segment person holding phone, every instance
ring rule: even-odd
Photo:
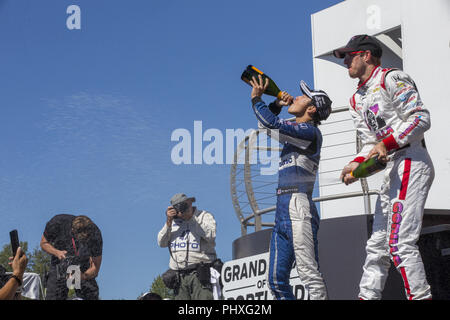
[[[13,300],[18,288],[22,285],[23,279],[23,275],[27,267],[28,259],[23,250],[19,247],[16,252],[15,256],[8,258],[12,261],[8,264],[10,264],[12,268],[12,274],[10,278],[2,288],[0,288],[0,300]]]
[[[180,300],[213,300],[213,290],[210,280],[211,276],[210,272],[210,268],[217,259],[215,248],[216,228],[216,222],[212,214],[206,211],[198,209],[191,204],[196,201],[194,197],[188,198],[185,194],[179,193],[173,196],[170,201],[171,205],[166,209],[166,222],[158,235],[158,245],[161,247],[168,247],[170,255],[169,267],[173,275],[178,278],[177,285],[173,287],[176,295],[175,299]]]

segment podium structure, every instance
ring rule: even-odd
[[[450,109],[447,105],[450,100],[450,93],[448,89],[450,64],[450,44],[448,34],[450,27],[450,3],[446,0],[348,0],[311,15],[314,76],[314,86],[325,90],[333,98],[333,110],[331,116],[320,126],[323,136],[323,145],[318,177],[313,199],[318,207],[321,217],[319,233],[319,255],[320,267],[326,282],[330,299],[357,299],[365,254],[365,244],[371,233],[375,202],[383,175],[375,175],[346,187],[336,179],[342,169],[354,156],[360,147],[348,109],[350,96],[356,91],[357,80],[349,78],[342,60],[334,57],[331,51],[346,44],[354,34],[368,34],[374,36],[383,44],[382,66],[402,69],[415,79],[423,101],[431,113],[432,127],[425,135],[426,145],[435,166],[436,176],[425,207],[422,235],[418,243],[434,299],[447,299],[450,295],[450,213],[449,193],[450,187],[450,149],[441,147],[443,137],[448,137],[447,121],[450,117]],[[276,171],[271,175],[261,175],[261,168],[252,160],[260,151],[277,153],[282,149],[267,147],[269,143],[254,143],[268,139],[264,130],[258,130],[246,137],[237,148],[231,171],[231,192],[234,209],[241,226],[241,237],[233,241],[233,261],[227,262],[228,267],[232,269],[234,260],[242,266],[247,258],[268,252],[275,211],[277,178]],[[383,294],[383,299],[405,299],[402,279],[392,265]],[[435,36],[443,32],[446,36]],[[250,293],[248,297],[256,297]]]

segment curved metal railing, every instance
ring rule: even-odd
[[[255,143],[260,135],[266,132],[266,129],[259,129],[246,136],[238,145],[236,149],[230,175],[231,196],[234,209],[241,226],[241,234],[246,235],[248,227],[254,227],[256,232],[265,227],[272,227],[274,223],[272,218],[271,221],[263,221],[262,217],[275,211],[276,207],[274,204],[276,197],[275,191],[277,184],[277,179],[278,175],[263,177],[257,172],[258,166],[253,163],[254,151],[261,151],[280,152],[281,148],[276,148],[264,146],[259,146]],[[369,190],[366,179],[360,179],[361,183],[361,191],[336,194],[321,196],[313,198],[313,202],[319,202],[349,198],[356,197],[363,197],[364,203],[365,213],[370,215],[370,196],[378,194],[379,190]],[[341,133],[355,132],[356,138],[356,149],[357,153],[361,148],[361,143],[352,124],[351,129],[323,134],[324,140],[329,136]],[[341,142],[322,147],[323,149],[355,143],[355,141],[349,142]],[[321,159],[321,161],[331,160],[348,157],[353,155],[337,155],[334,157]],[[348,111],[348,107],[334,108],[332,113],[339,113]],[[329,125],[351,120],[350,118],[345,120],[341,120],[326,122],[322,125]],[[334,172],[338,173],[341,169],[335,169],[318,173],[319,175]],[[333,183],[325,186],[335,185],[339,183]],[[259,207],[266,204],[265,208]],[[272,200],[273,202],[266,202]]]

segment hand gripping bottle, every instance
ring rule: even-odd
[[[382,162],[378,159],[378,155],[363,162],[354,170],[350,173],[354,178],[365,178],[370,176],[386,168],[386,163]]]
[[[256,68],[252,65],[249,65],[244,71],[241,76],[241,80],[242,80],[251,86],[250,81],[254,76],[256,80],[257,78],[258,80],[258,75],[261,75],[263,79],[263,83],[265,83],[266,79],[266,77],[269,81],[269,82],[268,86],[264,93],[278,98],[279,99],[281,99],[281,96],[282,92],[278,87],[274,81],[268,76],[261,71]]]

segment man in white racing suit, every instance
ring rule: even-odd
[[[378,155],[380,159],[387,162],[384,178],[376,205],[373,226],[373,232],[366,246],[367,255],[360,284],[359,299],[380,299],[388,273],[391,259],[402,277],[407,299],[431,299],[431,294],[420,253],[416,244],[420,235],[425,202],[434,177],[434,167],[424,144],[424,132],[430,128],[430,114],[421,101],[416,85],[409,75],[397,69],[385,69],[380,66],[382,51],[380,44],[373,37],[366,35],[356,35],[350,40],[347,45],[334,51],[336,57],[343,58],[351,78],[359,78],[358,89],[351,98],[349,110],[363,145],[362,150],[342,171],[341,178],[347,185],[357,180],[351,176],[350,172],[366,159]]]

